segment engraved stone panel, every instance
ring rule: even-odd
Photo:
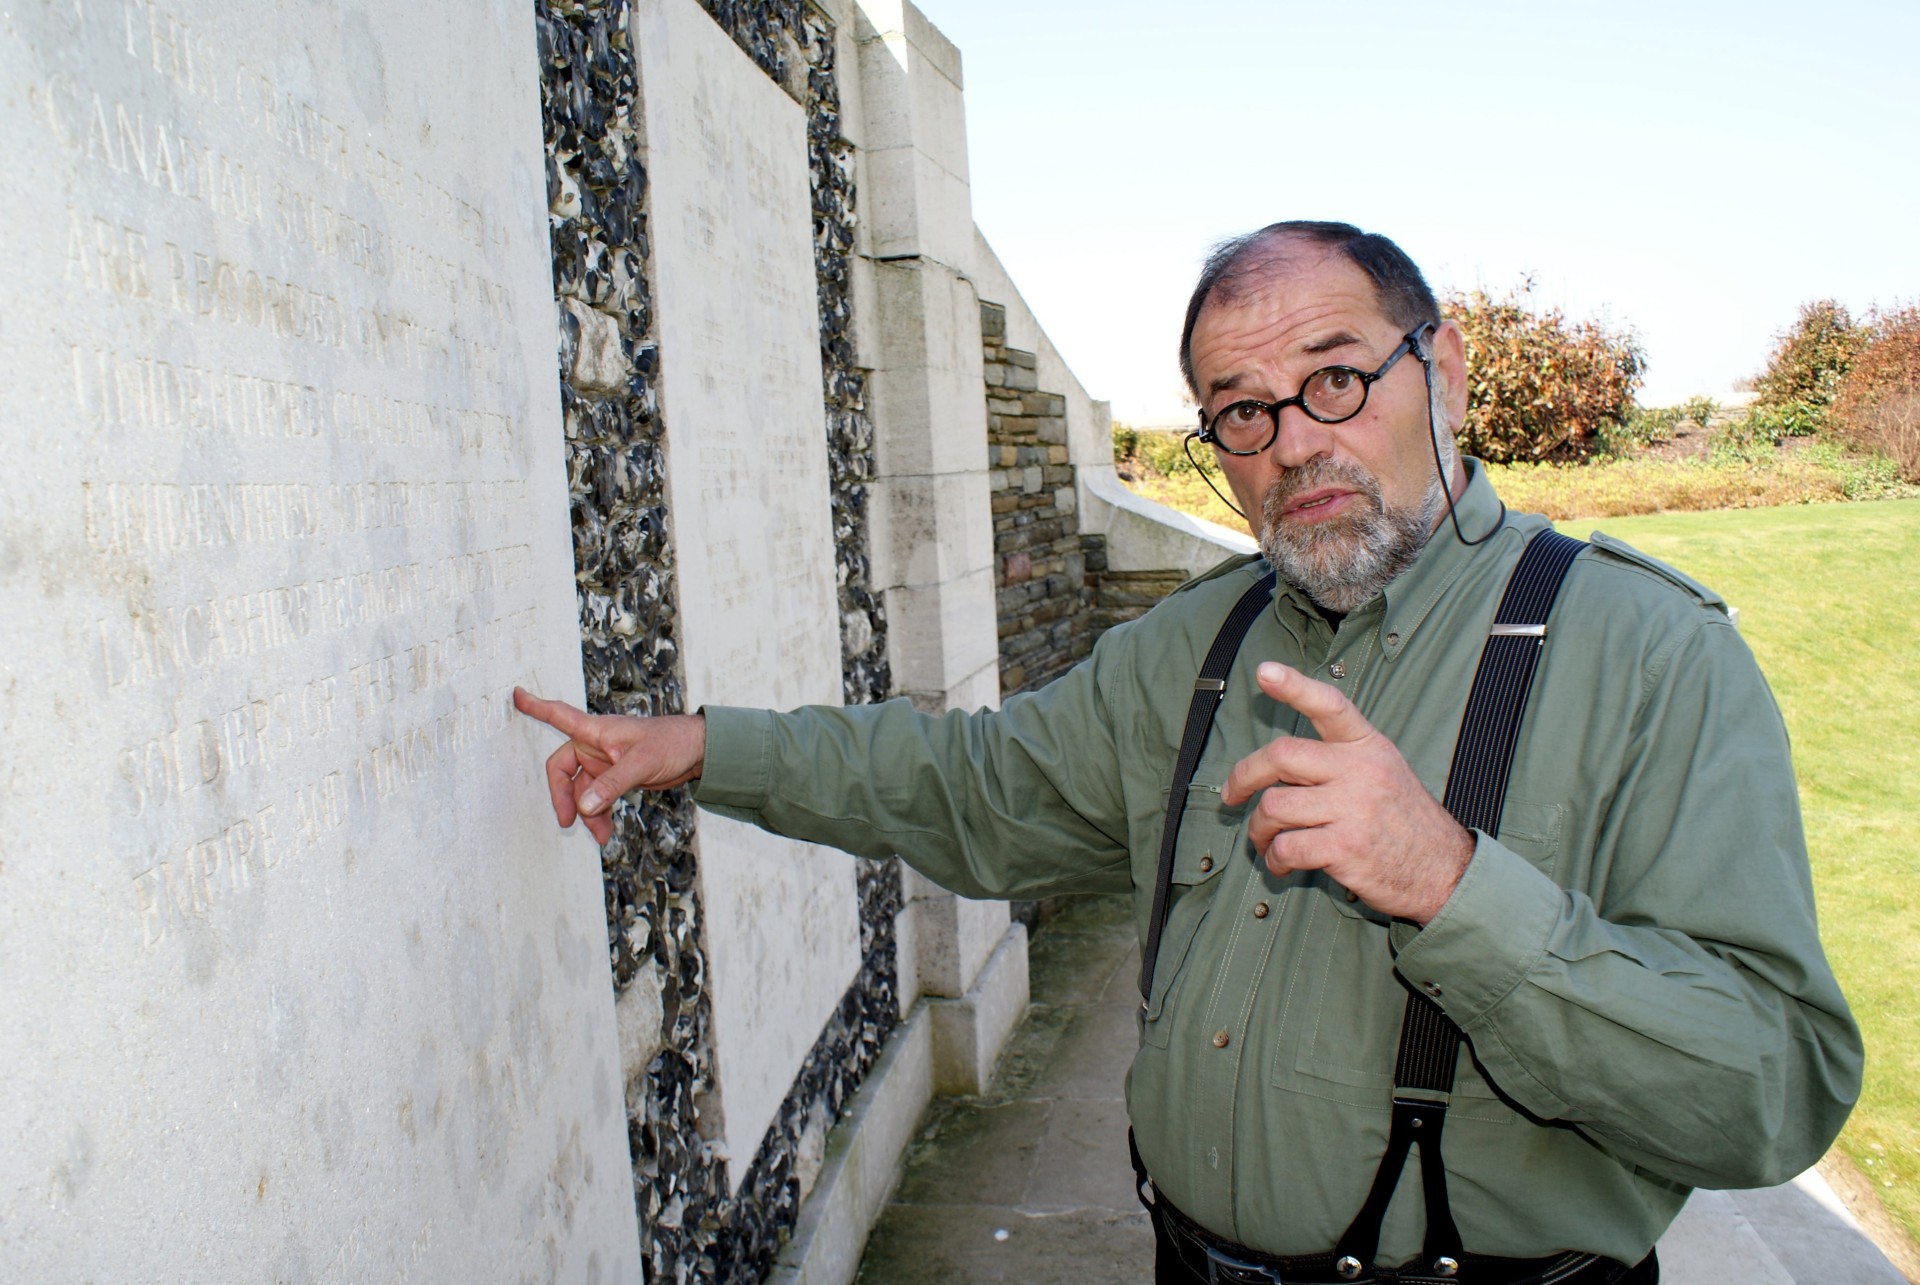
[[[705,703],[773,706],[841,702],[839,615],[836,599],[804,111],[761,74],[694,0],[642,0],[633,10],[655,215],[653,244],[670,495],[683,588],[681,620],[689,706]],[[736,1184],[803,1060],[860,965],[855,867],[845,855],[773,838],[723,819],[701,815],[699,836],[725,1140]]]
[[[550,739],[509,710],[515,681],[579,698],[532,15],[518,2],[225,6],[202,0],[31,0],[0,15],[0,128],[9,172],[0,192],[0,442],[0,1083],[0,1275],[12,1279],[635,1279],[639,1271],[597,862],[590,842],[555,839],[536,766]]]

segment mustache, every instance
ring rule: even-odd
[[[1376,512],[1384,510],[1384,500],[1378,481],[1370,472],[1355,463],[1323,456],[1315,458],[1284,473],[1273,482],[1262,501],[1262,518],[1269,523],[1278,521],[1288,503],[1298,496],[1319,487],[1331,484],[1347,486],[1363,494]]]

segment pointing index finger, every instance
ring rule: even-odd
[[[1307,717],[1324,743],[1362,741],[1376,731],[1348,697],[1334,686],[1308,678],[1297,670],[1283,664],[1269,661],[1260,664],[1257,670],[1257,682],[1265,693]]]
[[[522,713],[548,725],[571,739],[588,737],[593,722],[591,716],[565,702],[540,698],[522,688],[516,687],[513,693],[514,706]]]

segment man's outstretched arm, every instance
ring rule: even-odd
[[[634,789],[663,790],[683,785],[701,775],[706,745],[704,718],[698,714],[649,717],[589,714],[565,702],[544,699],[516,687],[513,698],[517,710],[554,728],[568,738],[545,762],[552,807],[563,829],[581,818],[598,843],[606,843],[612,835],[611,804],[620,796]]]

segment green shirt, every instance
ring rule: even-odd
[[[1167,926],[1127,1092],[1140,1150],[1164,1196],[1215,1233],[1273,1254],[1327,1251],[1359,1210],[1386,1144],[1393,1059],[1408,983],[1428,991],[1466,1034],[1443,1140],[1452,1211],[1469,1252],[1528,1257],[1573,1248],[1637,1262],[1696,1186],[1745,1187],[1783,1182],[1823,1154],[1858,1092],[1859,1036],[1822,953],[1785,729],[1753,659],[1712,591],[1601,535],[1575,563],[1556,606],[1519,743],[1499,839],[1482,834],[1457,891],[1425,929],[1388,920],[1321,874],[1270,875],[1246,842],[1245,809],[1223,807],[1219,790],[1230,764],[1272,737],[1314,734],[1305,720],[1256,689],[1256,663],[1276,658],[1343,689],[1439,797],[1478,657],[1509,574],[1540,517],[1512,515],[1488,542],[1467,548],[1444,521],[1412,567],[1336,628],[1285,585],[1246,637],[1188,799]],[[1241,558],[1177,592],[1141,619],[1106,633],[1088,661],[1043,690],[1009,698],[1000,710],[923,716],[904,703],[783,714],[710,708],[701,805],[789,835],[876,857],[896,852],[929,877],[971,898],[1130,890],[1144,936],[1167,791],[1195,674],[1228,609],[1266,564]],[[1417,1160],[1406,1165],[1382,1234],[1381,1263],[1417,1255],[1424,1227]],[[1500,506],[1477,466],[1457,516],[1469,537],[1494,527]]]

